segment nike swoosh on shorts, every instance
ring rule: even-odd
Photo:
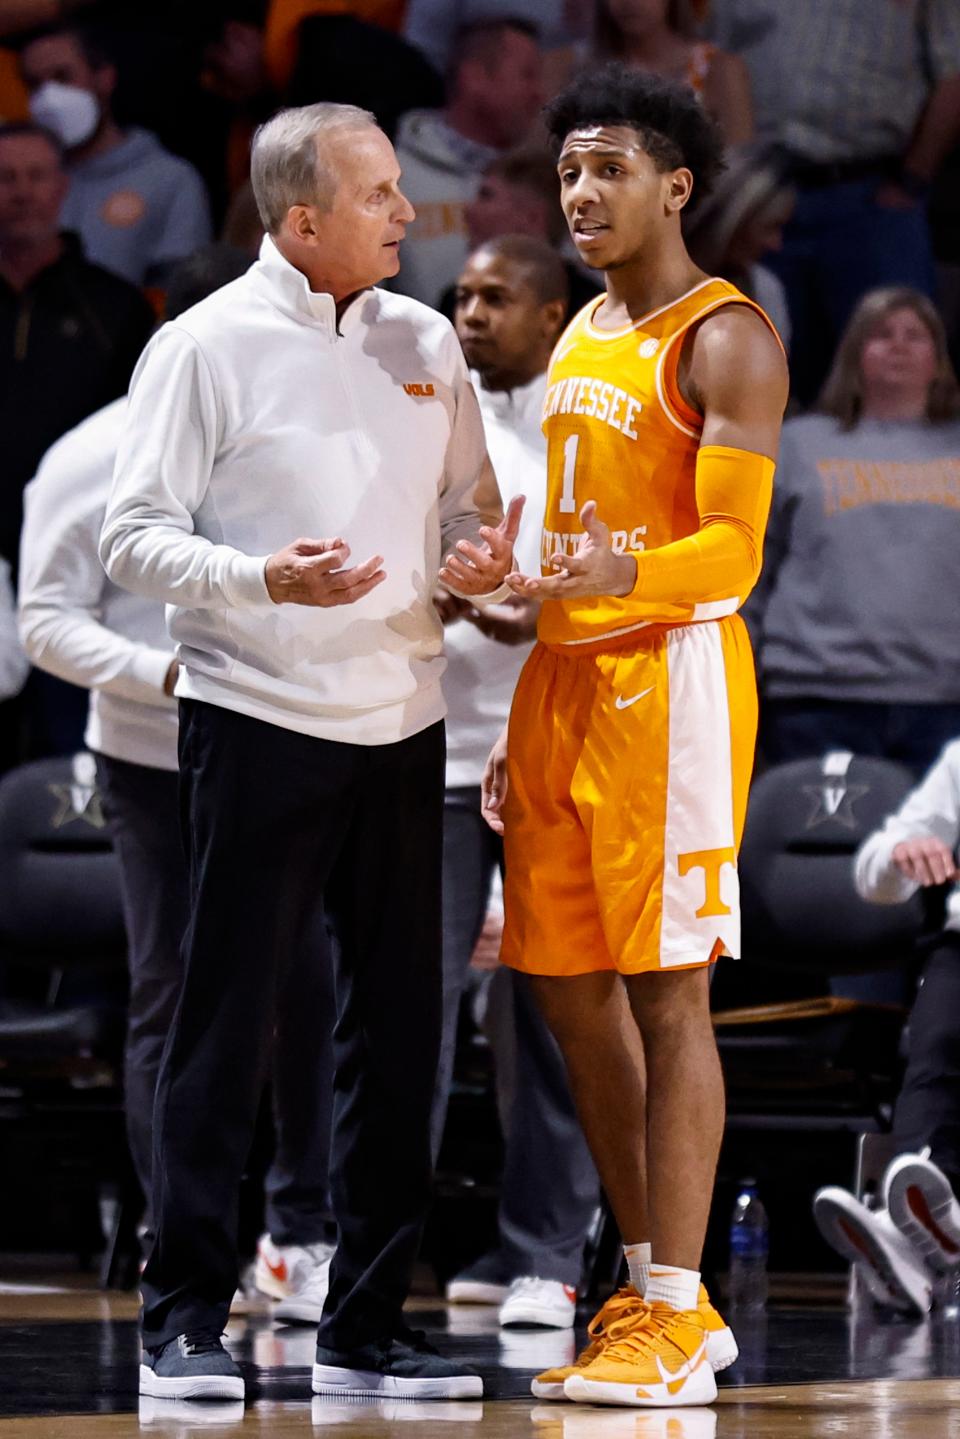
[[[651,687],[627,699],[620,695],[616,696],[616,708],[620,710],[628,708],[644,697],[652,692],[655,686]]]

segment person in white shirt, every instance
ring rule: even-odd
[[[19,693],[25,681],[29,667],[29,663],[19,641],[16,622],[16,611],[10,566],[6,560],[0,557],[0,702],[14,697]]]
[[[957,852],[960,841],[960,741],[949,742],[921,782],[880,830],[867,837],[855,858],[855,884],[862,898],[881,904],[904,903],[922,889],[944,897],[943,928],[923,943],[926,953],[920,986],[908,1022],[908,1061],[893,1117],[893,1132],[903,1147],[884,1175],[880,1207],[869,1210],[845,1189],[833,1186],[818,1191],[814,1213],[825,1239],[857,1265],[869,1292],[883,1305],[915,1315],[929,1311],[937,1277],[955,1271],[960,1253],[960,898]]]
[[[161,1064],[155,1111],[154,1243],[143,1276],[141,1391],[152,1396],[243,1396],[243,1377],[219,1340],[237,1278],[236,1195],[253,1132],[279,983],[321,893],[336,942],[337,1034],[331,1185],[338,1237],[312,1380],[318,1394],[350,1388],[442,1398],[482,1393],[480,1376],[437,1355],[405,1326],[401,1315],[431,1193],[429,1122],[440,1035],[441,975],[440,917],[443,774],[442,628],[431,601],[437,576],[479,604],[502,597],[522,502],[503,516],[475,397],[450,323],[414,301],[372,287],[399,270],[399,246],[414,211],[402,193],[394,150],[372,117],[354,107],[323,104],[278,112],[255,135],[250,173],[266,233],[259,261],[246,274],[161,329],[138,364],[101,541],[101,558],[113,582],[171,606],[170,630],[178,645],[182,814],[191,882],[181,998]]]
[[[501,1092],[508,1089],[503,1180],[498,1217],[498,1244],[447,1283],[449,1302],[499,1304],[501,1323],[567,1328],[573,1325],[585,1237],[599,1201],[599,1182],[576,1118],[560,1052],[531,1000],[523,977],[502,968],[491,977],[489,1009],[502,1012],[502,1021],[490,1026]],[[444,1033],[434,1119],[434,1146],[439,1149],[453,1065],[459,1006],[497,872],[503,864],[502,840],[489,829],[480,813],[480,784],[488,752],[506,722],[515,685],[533,643],[537,606],[522,600],[481,612],[448,596],[440,600],[446,623],[447,766],[444,835]],[[504,499],[523,493],[527,504],[516,549],[518,560],[537,565],[546,489],[546,447],[541,425],[548,359],[566,320],[568,287],[564,261],[543,241],[516,234],[485,243],[469,257],[456,286],[455,323],[477,390],[488,446]],[[504,1069],[513,1071],[513,1083],[503,1085]]]
[[[25,519],[21,539],[19,616],[23,645],[38,668],[91,691],[85,742],[97,758],[97,775],[119,865],[128,949],[130,982],[124,1072],[125,1115],[131,1156],[147,1205],[141,1226],[146,1249],[154,1236],[150,1211],[153,1101],[162,1048],[173,1017],[181,979],[180,949],[187,918],[187,886],[179,823],[176,704],[172,692],[178,668],[160,602],[129,594],[106,579],[97,548],[128,403],[124,397],[99,411],[62,437],[47,453],[25,493]],[[281,1322],[318,1322],[326,1290],[330,1255],[327,1169],[330,1143],[332,979],[328,963],[317,963],[316,947],[325,943],[320,906],[310,944],[297,950],[279,1010],[271,1070],[276,1133],[276,1149],[265,1179],[266,1231],[258,1243],[255,1285],[278,1300],[272,1315]],[[250,257],[228,246],[214,244],[181,263],[172,277],[165,311],[169,320],[248,269]]]

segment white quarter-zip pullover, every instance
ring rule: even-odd
[[[855,879],[857,890],[864,899],[884,904],[907,902],[920,886],[901,872],[893,861],[893,849],[903,840],[936,837],[956,854],[960,838],[960,739],[948,744],[917,788],[909,794],[898,812],[887,819],[884,826],[866,839],[855,857]],[[945,929],[960,932],[960,884],[954,884],[947,895]]]
[[[477,539],[480,524],[498,524],[502,512],[475,397],[456,335],[447,320],[416,301],[375,288],[361,293],[339,319],[331,295],[316,293],[267,237],[252,269],[162,328],[148,345],[132,379],[128,422],[121,444],[101,542],[102,562],[116,584],[173,606],[169,625],[183,664],[176,692],[316,737],[365,744],[392,744],[442,719],[442,630],[431,599],[442,556],[462,538]],[[326,608],[271,603],[263,574],[267,558],[299,537],[338,537],[351,547],[351,564],[382,554],[387,580],[354,605]]]
[[[91,691],[85,741],[90,750],[130,763],[170,770],[177,769],[178,707],[162,689],[173,654],[161,603],[121,590],[106,577],[98,555],[98,544],[118,446],[125,422],[127,402],[123,397],[95,413],[57,441],[45,455],[33,481],[27,486],[20,554],[19,616],[21,639],[34,665]]]

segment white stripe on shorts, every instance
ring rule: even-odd
[[[726,953],[738,958],[740,947],[739,885],[734,855],[733,792],[728,694],[720,627],[711,621],[693,626],[676,628],[667,635],[667,662],[669,685],[669,742],[660,959],[662,968],[705,962],[719,937]],[[697,911],[704,908],[726,911],[698,916]],[[711,889],[719,902],[708,903]]]

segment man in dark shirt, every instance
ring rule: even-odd
[[[138,289],[85,261],[76,238],[59,230],[59,217],[67,183],[56,141],[37,125],[18,124],[0,127],[0,443],[4,457],[0,473],[0,555],[16,566],[23,491],[48,446],[82,419],[125,391],[134,364],[153,326],[153,313]]]

